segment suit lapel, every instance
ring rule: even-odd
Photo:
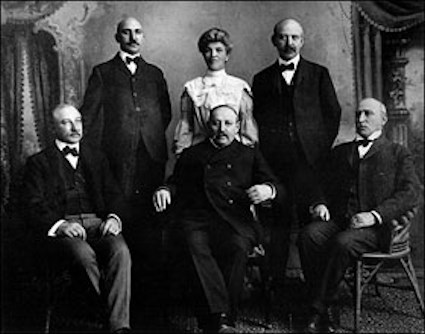
[[[57,186],[60,188],[60,193],[63,194],[65,193],[65,188],[63,182],[65,178],[63,167],[62,159],[64,159],[62,154],[57,147],[53,144],[54,145],[49,146],[46,151],[47,161],[49,165],[50,172],[51,178],[49,178],[53,189]]]
[[[363,158],[365,160],[370,158],[380,151],[382,146],[386,144],[387,140],[384,135],[383,133],[378,139],[376,139],[369,150]]]
[[[131,76],[131,72],[130,71],[122,60],[119,55],[119,53],[117,53],[115,57],[113,59],[114,64],[118,70],[127,76]]]
[[[308,75],[307,65],[304,59],[301,57],[297,67],[297,69],[293,79],[294,85],[295,87],[299,88],[307,75]]]
[[[281,95],[282,93],[282,79],[283,81],[282,75],[280,70],[278,61],[276,61],[272,66],[272,78],[273,85],[276,95]]]
[[[356,141],[352,141],[351,145],[348,147],[348,151],[347,158],[349,165],[353,168],[355,168],[359,159],[359,153],[358,155],[357,145]]]

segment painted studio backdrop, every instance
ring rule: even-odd
[[[197,48],[198,37],[207,29],[214,26],[221,27],[230,33],[234,46],[227,69],[228,73],[244,79],[251,84],[253,75],[276,60],[277,54],[270,40],[274,24],[283,18],[292,17],[301,22],[305,31],[305,44],[301,53],[306,58],[326,66],[330,71],[342,109],[342,118],[337,142],[351,140],[354,135],[354,110],[357,100],[367,95],[384,100],[390,110],[389,136],[394,140],[408,146],[415,154],[419,174],[423,184],[423,116],[424,110],[423,17],[415,17],[415,5],[407,5],[401,10],[397,23],[387,19],[372,2],[336,1],[286,1],[282,2],[254,1],[193,1],[131,1],[127,2],[103,1],[1,1],[2,44],[1,73],[2,78],[1,107],[1,202],[2,216],[6,217],[13,208],[13,193],[20,179],[20,171],[27,157],[45,147],[52,138],[50,111],[58,102],[70,102],[80,106],[89,75],[94,65],[112,58],[119,49],[114,37],[117,22],[130,15],[142,21],[145,34],[145,43],[142,50],[143,57],[163,69],[168,83],[174,117],[167,131],[169,144],[179,115],[180,99],[184,83],[206,71],[204,62]],[[423,266],[423,223],[413,227],[413,255],[417,266]],[[174,164],[172,157],[169,162],[169,172]]]

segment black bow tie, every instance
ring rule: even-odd
[[[361,140],[357,140],[356,142],[358,146],[362,146],[365,147],[369,145],[369,144],[373,142],[373,140],[367,139],[359,139]]]
[[[132,58],[127,56],[125,59],[126,64],[131,64],[132,62],[136,64],[136,66],[138,62],[140,58],[141,57],[136,57]]]
[[[65,146],[65,147],[62,151],[65,156],[68,156],[66,155],[70,154],[74,156],[78,156],[79,155],[77,150],[75,149],[77,148],[70,148],[69,146]]]
[[[284,64],[279,65],[279,68],[281,72],[283,72],[289,70],[295,70],[295,68],[294,63],[291,63],[286,65]]]

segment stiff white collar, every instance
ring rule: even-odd
[[[69,144],[71,143],[66,143],[58,139],[55,139],[55,143],[58,149],[61,151],[67,146],[69,146],[71,149],[74,148],[79,152],[80,150],[80,145],[79,141],[78,143]]]
[[[288,65],[292,63],[294,64],[294,71],[296,70],[300,60],[300,53],[293,58],[287,61],[282,59],[280,56],[278,59],[279,65]]]
[[[366,139],[369,140],[375,140],[381,136],[382,134],[382,130],[379,130],[374,132],[367,138],[365,138],[361,136],[358,133],[356,136],[355,140],[357,141]]]
[[[125,59],[128,57],[133,59],[134,58],[142,56],[139,54],[141,53],[134,54],[130,54],[122,50],[120,50],[119,53],[119,55],[123,62],[126,63]]]

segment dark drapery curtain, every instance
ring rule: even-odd
[[[34,107],[35,128],[42,148],[46,147],[54,139],[53,124],[51,116],[51,112],[55,106],[59,103],[60,90],[59,89],[59,64],[57,52],[55,50],[55,42],[52,36],[46,32],[42,31],[36,34],[32,34],[32,37],[28,39],[29,47],[29,78]]]
[[[422,1],[401,1],[393,0],[391,1],[354,1],[352,14],[353,24],[353,36],[355,57],[356,81],[356,93],[358,101],[364,97],[374,97],[380,100],[384,99],[383,92],[383,40],[387,34],[398,34],[402,39],[402,33],[424,22],[424,5]]]
[[[1,156],[2,196],[1,200],[2,212],[7,204],[14,207],[21,181],[22,168],[28,155],[23,149],[24,127],[23,120],[23,86],[24,82],[23,53],[27,52],[27,68],[29,80],[29,91],[31,104],[34,116],[34,125],[41,149],[45,147],[53,138],[52,124],[50,113],[54,106],[60,102],[58,57],[54,48],[55,43],[53,37],[44,31],[34,35],[32,24],[25,25],[15,24],[6,24],[2,26],[1,39],[1,50],[2,54],[1,61],[1,105],[2,135]]]
[[[424,21],[424,2],[415,0],[413,1],[407,1],[394,0],[390,1],[356,1],[355,3],[362,16],[373,25],[375,25],[380,31],[394,32],[407,29]]]

